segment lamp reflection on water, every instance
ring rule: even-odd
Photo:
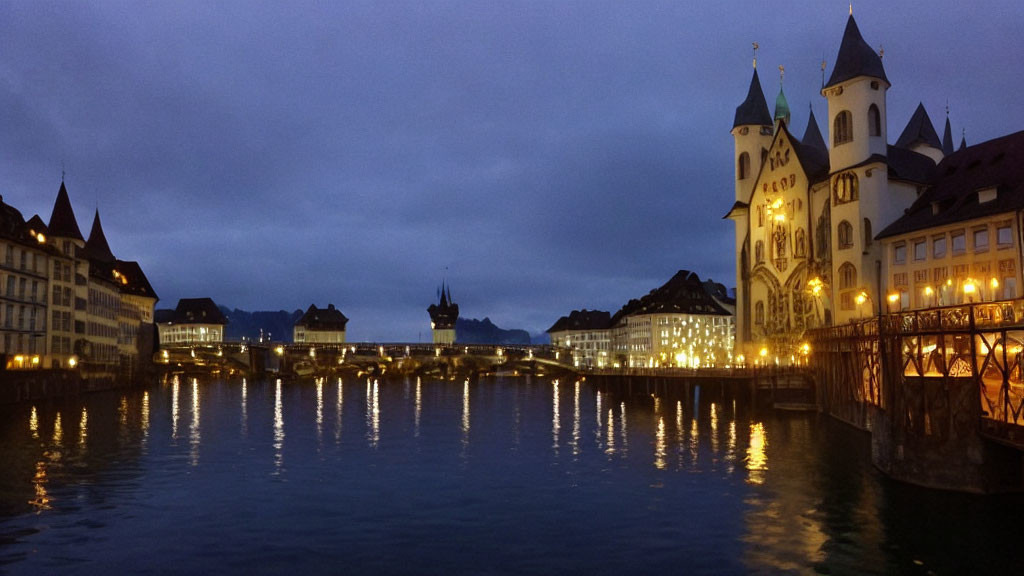
[[[610,455],[615,452],[615,430],[613,409],[609,408],[607,418],[607,431],[605,452]]]
[[[172,418],[172,440],[177,438],[177,434],[179,414],[179,378],[176,374],[172,380],[171,414]]]
[[[247,435],[247,380],[243,377],[240,390],[241,394],[241,419],[240,423],[241,427],[241,433],[243,437]]]
[[[342,434],[342,423],[344,391],[343,386],[343,381],[341,377],[339,377],[336,386],[336,403],[335,407],[336,413],[335,440],[336,444],[340,442]]]
[[[620,403],[620,420],[621,442],[621,450],[624,455],[627,451],[628,446],[627,431],[626,406],[624,401]]]
[[[578,379],[574,384],[574,404],[573,427],[571,446],[573,450],[573,455],[578,455],[580,451],[580,447],[579,443],[580,437],[581,420],[580,413],[580,387],[581,383]]]
[[[78,444],[80,449],[84,452],[87,443],[88,433],[88,415],[86,407],[83,406],[79,424],[79,433]]]
[[[717,407],[715,403],[710,403],[710,439],[712,452],[718,453],[719,449],[718,428],[718,418]]]
[[[559,380],[554,380],[552,384],[552,432],[553,444],[552,446],[556,453],[557,453],[559,446],[560,420],[559,391]]]
[[[315,385],[316,389],[316,429],[318,444],[318,446],[322,445],[323,427],[323,385],[324,379],[321,377],[316,379]]]
[[[416,380],[414,414],[414,436],[419,438],[420,430],[420,422],[422,406],[421,385],[421,378],[417,376]]]
[[[277,378],[275,388],[274,419],[273,436],[274,462],[274,475],[280,475],[283,463],[283,442],[285,436],[283,418],[282,391],[282,380]]]
[[[198,465],[199,449],[201,439],[200,432],[200,413],[199,392],[198,379],[192,378],[192,407],[191,421],[189,429],[190,463],[193,467]]]
[[[752,484],[762,484],[764,481],[764,473],[767,469],[767,458],[766,454],[767,440],[763,423],[757,422],[750,425],[750,441],[747,451],[746,466],[749,472],[748,482]]]
[[[667,467],[666,460],[666,446],[665,423],[663,417],[659,417],[656,433],[655,452],[655,457],[654,464],[657,469],[663,470]]]
[[[38,426],[38,421],[37,410],[35,406],[32,406],[29,418],[29,429],[31,433],[33,439],[39,439]]]
[[[148,391],[144,391],[141,404],[140,426],[142,433],[142,440],[141,440],[143,447],[145,447],[149,434],[150,404]]]

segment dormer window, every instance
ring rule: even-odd
[[[983,189],[978,191],[978,204],[983,204],[995,200],[997,197],[997,190],[995,187]]]

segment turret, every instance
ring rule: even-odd
[[[456,335],[456,324],[459,313],[459,306],[452,301],[449,288],[442,283],[439,293],[439,302],[428,307],[427,311],[431,319],[431,326],[434,344],[454,344]]]
[[[754,180],[763,162],[763,158],[771,144],[773,123],[758,76],[756,63],[746,98],[736,109],[732,133],[734,138],[736,186],[735,190],[737,202],[748,203],[750,199]]]
[[[887,152],[886,113],[886,92],[890,85],[885,74],[881,57],[864,40],[851,13],[849,17],[833,71],[822,91],[828,102],[830,165],[833,172],[840,169],[862,163],[873,155],[885,156]]]
[[[48,225],[49,241],[67,256],[74,256],[75,246],[79,248],[84,247],[85,243],[75,217],[64,182],[62,180]]]
[[[790,123],[790,109],[786,98],[783,91],[782,80],[783,67],[780,65],[780,90],[775,103],[774,122],[776,126],[781,119],[788,127]]]

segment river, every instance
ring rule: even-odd
[[[0,574],[616,574],[948,574],[1021,572],[1024,550],[1020,543],[1024,498],[1016,495],[984,497],[937,492],[890,482],[871,468],[866,436],[818,414],[760,411],[711,384],[674,396],[629,395],[570,380],[500,378],[471,381],[331,379],[294,382],[182,379],[59,401],[0,407]]]

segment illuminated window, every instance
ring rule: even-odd
[[[851,263],[847,262],[840,266],[839,271],[840,285],[840,289],[847,289],[855,287],[857,284],[857,272],[855,267]]]
[[[868,112],[869,136],[881,136],[881,123],[879,109],[874,103],[869,108]]]
[[[849,142],[853,140],[852,131],[852,114],[848,111],[844,110],[837,115],[834,121],[833,128],[833,137],[834,145],[837,146]]]
[[[834,204],[841,204],[858,199],[859,194],[857,177],[853,172],[848,172],[836,176],[833,182],[833,192]]]

